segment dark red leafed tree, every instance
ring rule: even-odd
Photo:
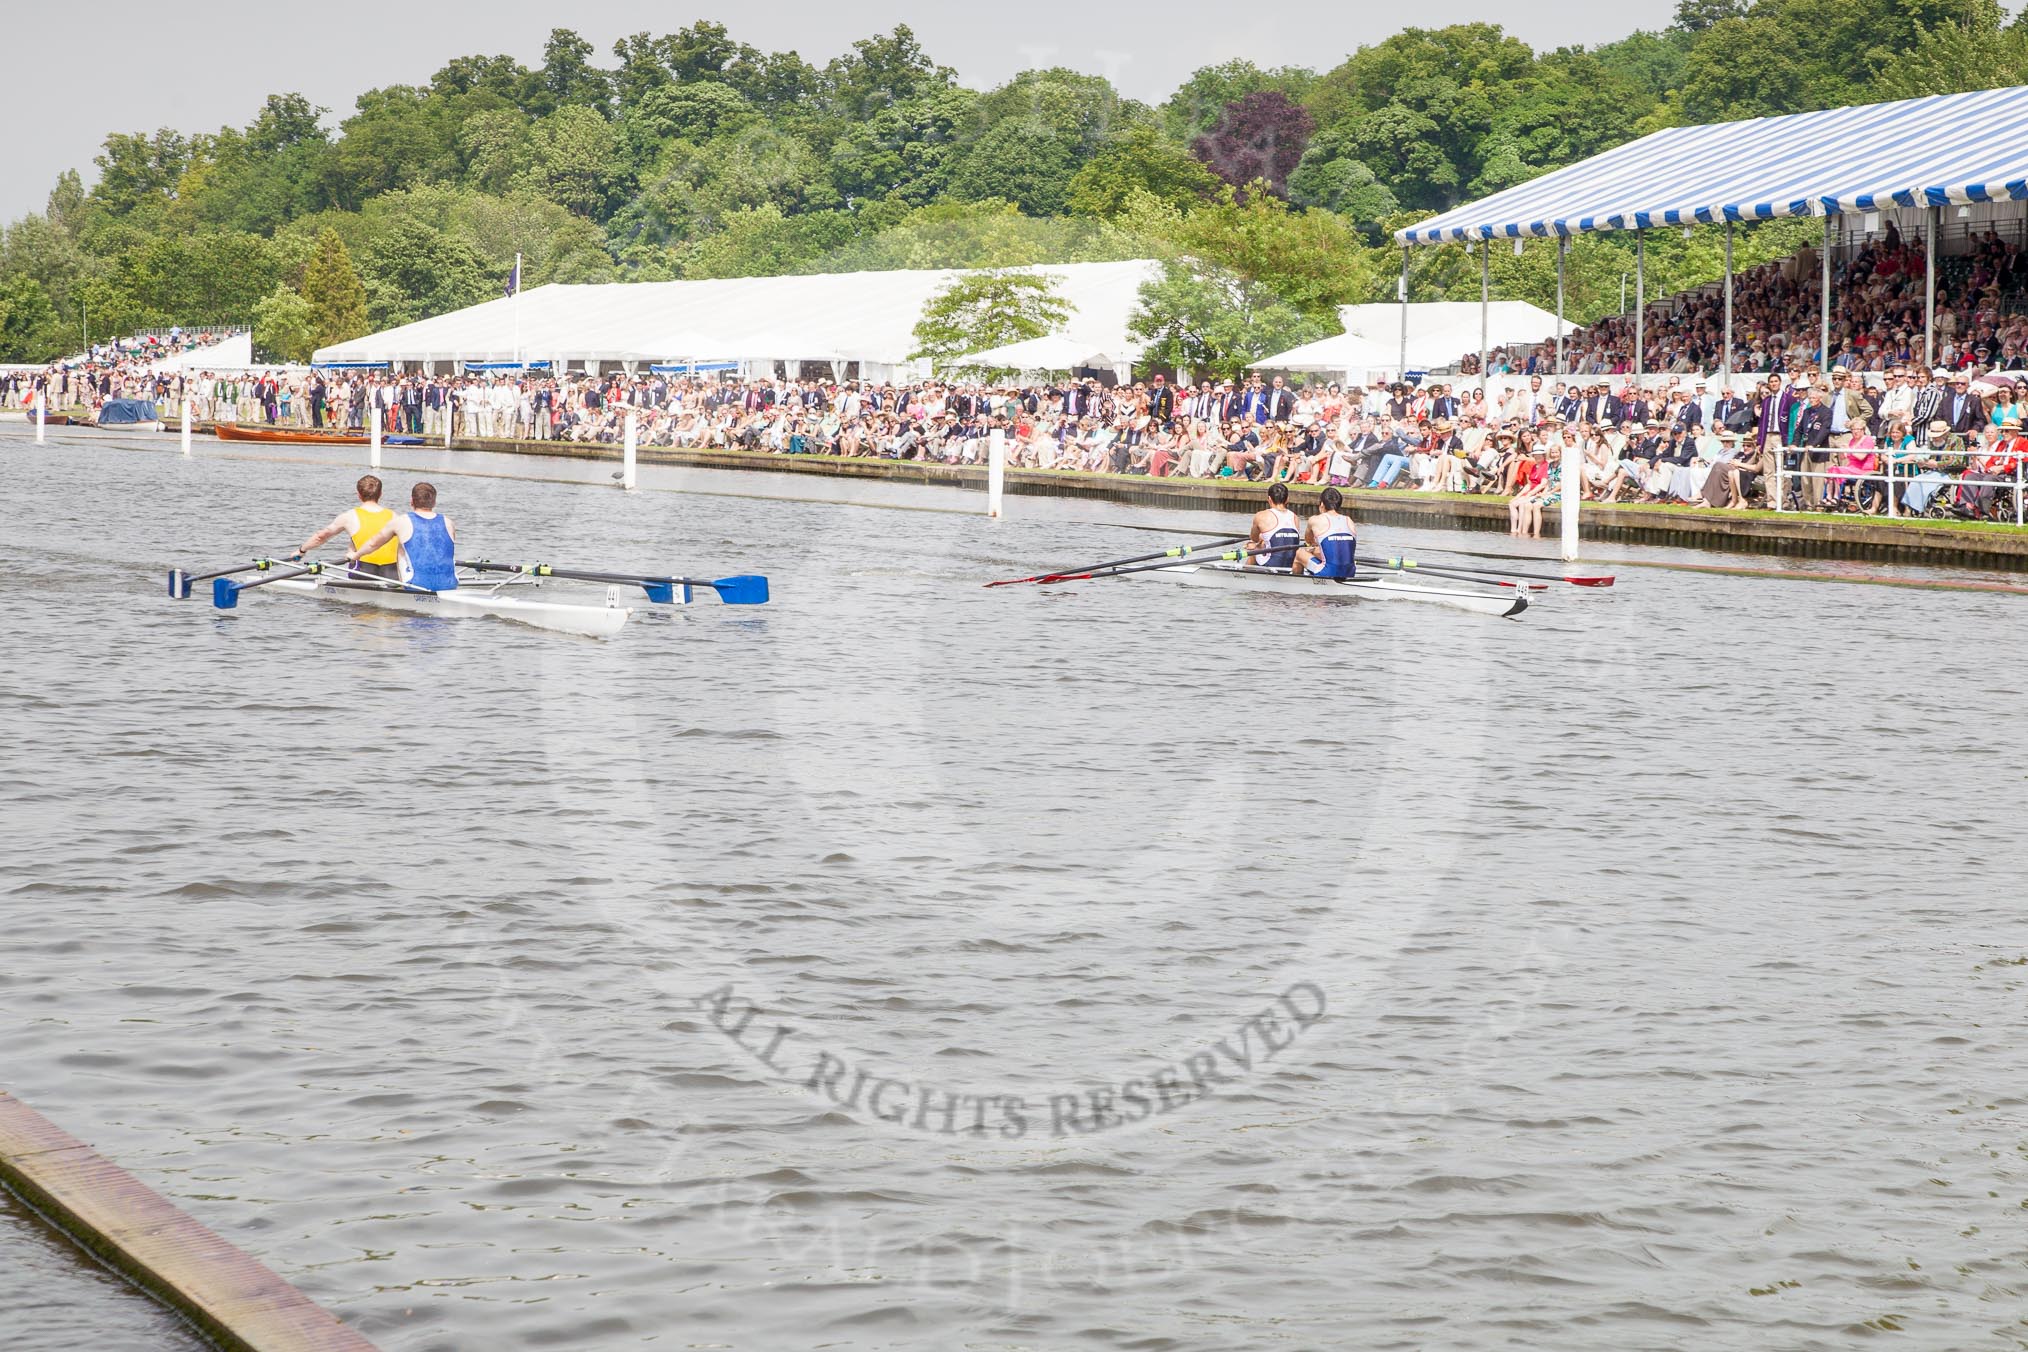
[[[1298,165],[1316,126],[1308,110],[1279,91],[1264,89],[1227,104],[1217,127],[1193,141],[1192,152],[1225,181],[1239,189],[1258,180],[1266,180],[1278,195],[1287,196],[1287,179]]]

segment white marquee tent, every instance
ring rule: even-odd
[[[1258,369],[1339,372],[1361,381],[1379,373],[1394,377],[1403,369],[1402,346],[1403,305],[1385,302],[1341,307],[1339,316],[1346,332],[1254,363]],[[1407,371],[1448,368],[1466,354],[1477,354],[1481,340],[1481,304],[1476,301],[1458,302],[1418,302],[1407,305]],[[1485,306],[1486,339],[1489,349],[1532,345],[1556,337],[1557,321],[1553,314],[1523,301],[1494,301]]]
[[[1066,372],[1076,370],[1113,369],[1125,379],[1141,349],[1137,342],[1124,347],[1107,347],[1063,334],[1051,334],[970,354],[953,364],[967,368],[991,368],[1041,372]]]
[[[963,273],[951,269],[599,285],[549,285],[317,351],[317,363],[401,363],[548,361],[578,367],[601,362],[641,364],[716,360],[859,363],[868,378],[884,378],[913,368],[914,328],[927,302]],[[1142,284],[1159,269],[1148,261],[1046,265],[1019,270],[1051,275],[1073,311],[1059,335],[1104,352],[1139,351],[1125,329]]]
[[[157,373],[170,373],[203,371],[220,372],[239,372],[255,369],[250,332],[228,336],[215,344],[197,347],[162,358],[151,365]],[[269,363],[259,369],[276,369],[280,363]]]

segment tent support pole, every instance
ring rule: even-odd
[[[1926,211],[1925,315],[1923,357],[1925,373],[1934,369],[1935,278],[1936,238],[1940,222],[1940,208],[1931,205]]]
[[[1399,382],[1406,384],[1406,359],[1408,339],[1408,294],[1410,255],[1410,245],[1405,243],[1403,247],[1403,262],[1398,294],[1400,305],[1400,342],[1399,355],[1400,365],[1397,376]]]
[[[1490,399],[1489,372],[1489,313],[1491,240],[1487,238],[1480,241],[1482,272],[1480,364],[1481,390],[1483,396]]]
[[[1722,380],[1729,393],[1732,374],[1734,292],[1734,232],[1732,219],[1728,216],[1726,220],[1724,245],[1725,253],[1724,316],[1723,349],[1721,363]]]
[[[1645,282],[1644,271],[1645,236],[1644,231],[1636,229],[1636,295],[1634,373],[1637,378],[1644,375]]]
[[[1828,375],[1831,364],[1829,347],[1832,228],[1832,216],[1827,212],[1824,219],[1824,236],[1821,263],[1820,290],[1820,374]]]
[[[1559,233],[1557,259],[1557,373],[1559,377],[1566,375],[1565,342],[1565,261],[1568,244],[1568,238]]]

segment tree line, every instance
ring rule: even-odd
[[[1391,297],[1400,260],[1390,230],[1664,127],[2028,82],[2028,27],[1985,0],[1680,0],[1673,25],[1602,44],[1537,51],[1492,23],[1406,29],[1324,71],[1232,61],[1198,70],[1158,106],[1123,97],[1105,78],[1062,68],[1025,71],[993,90],[968,89],[902,25],[822,64],[736,41],[716,22],[621,39],[604,58],[572,30],[553,30],[537,67],[504,56],[456,58],[422,85],[372,89],[337,123],[297,94],[272,94],[245,127],[108,135],[90,188],[76,171],[60,176],[44,210],[8,225],[0,242],[0,359],[41,360],[78,350],[83,339],[171,325],[253,321],[264,356],[300,361],[318,346],[498,297],[518,252],[527,285],[1156,258],[1168,265],[1143,298],[1142,328],[1161,360],[1213,371],[1333,330],[1336,305]],[[1588,235],[1569,252],[1566,308],[1580,320],[1617,310],[1632,238]],[[1722,270],[1716,238],[1649,232],[1650,295],[1714,279]],[[1554,298],[1554,246],[1545,242],[1491,258],[1497,295],[1547,304]],[[1415,296],[1477,296],[1478,261],[1449,246],[1414,251]],[[1808,228],[1780,222],[1741,235],[1739,267],[1793,251]]]

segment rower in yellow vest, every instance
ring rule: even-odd
[[[303,544],[300,554],[306,557],[327,541],[342,534],[348,536],[355,548],[365,545],[384,530],[394,519],[395,513],[379,504],[384,485],[378,477],[368,474],[357,482],[358,505],[341,513]],[[365,555],[352,568],[359,573],[399,581],[398,563],[399,543],[390,539],[385,545]]]

